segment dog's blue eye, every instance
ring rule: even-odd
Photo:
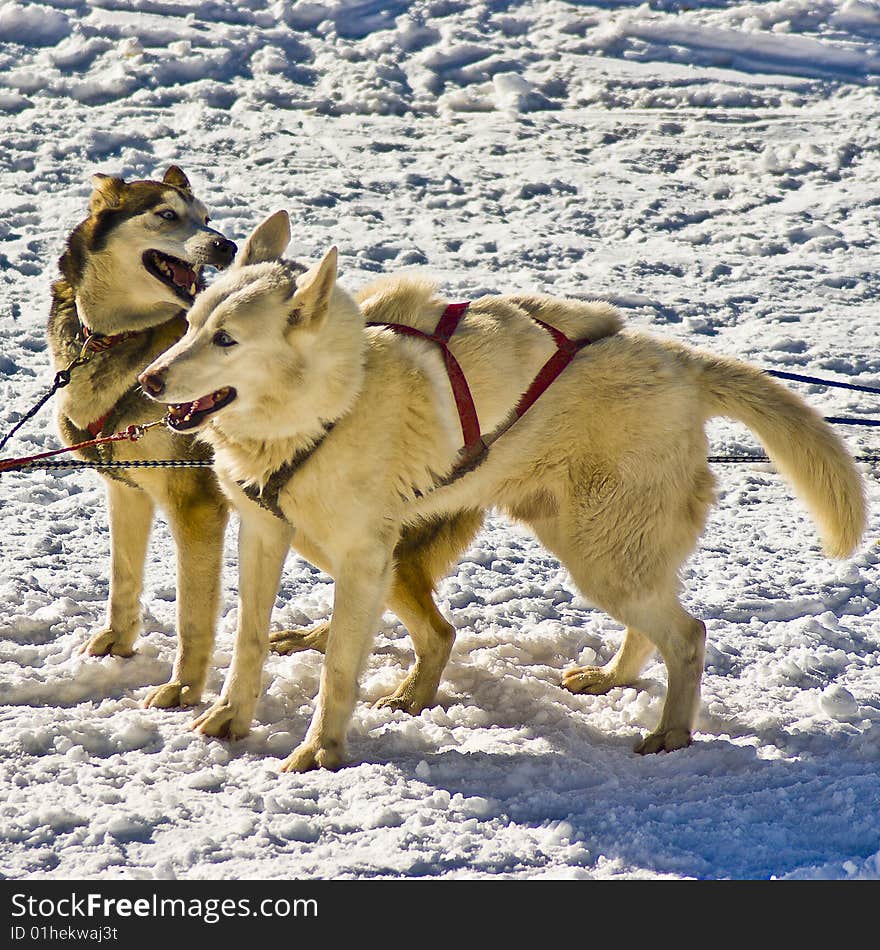
[[[212,339],[213,344],[222,347],[229,347],[235,345],[237,343],[229,334],[221,330],[215,333]]]
[[[157,214],[165,220],[172,221],[177,220],[178,216],[176,212],[172,210],[169,209],[157,212]]]

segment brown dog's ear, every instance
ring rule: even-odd
[[[166,170],[163,179],[163,183],[171,185],[189,194],[193,194],[189,180],[179,166],[173,165]]]
[[[241,267],[268,261],[279,260],[290,242],[290,229],[289,216],[285,210],[281,210],[271,215],[258,225],[246,241],[236,257],[235,266]]]
[[[126,186],[125,182],[120,178],[98,173],[92,176],[91,181],[94,187],[90,200],[90,210],[95,213],[101,210],[119,208],[122,193]]]

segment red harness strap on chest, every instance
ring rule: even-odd
[[[431,341],[441,347],[460,421],[464,442],[459,466],[465,466],[488,448],[482,435],[472,395],[461,367],[447,344],[470,304],[465,302],[447,305],[433,333],[429,334],[405,324],[377,322],[368,322],[367,326],[386,328],[398,333]],[[512,420],[489,436],[489,443],[493,442],[516,421],[524,415],[566,367],[579,350],[591,343],[590,339],[572,340],[560,331],[531,315],[532,320],[548,332],[556,344],[557,350],[544,364],[516,405]]]
[[[87,425],[86,430],[95,438],[102,432],[104,424],[109,414],[108,413],[91,422]]]
[[[103,352],[121,343],[140,335],[144,331],[126,331],[122,333],[113,335],[105,335],[96,333],[88,327],[83,324],[82,331],[84,342],[84,351]],[[109,412],[87,424],[86,430],[95,438],[101,433],[104,424],[109,415]]]

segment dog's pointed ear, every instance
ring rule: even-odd
[[[258,225],[246,241],[236,257],[235,266],[240,267],[280,259],[290,241],[290,225],[288,213],[283,209],[271,215]]]
[[[163,183],[175,187],[188,194],[192,194],[192,189],[189,180],[180,167],[176,165],[171,165],[164,174],[163,179]]]
[[[94,188],[90,201],[90,210],[94,213],[102,210],[118,208],[121,202],[121,195],[127,184],[120,178],[99,173],[92,175],[91,182]]]
[[[291,298],[291,308],[288,318],[289,326],[298,326],[317,325],[322,321],[328,311],[330,299],[336,282],[338,263],[338,252],[335,245],[326,252],[320,263],[311,268],[298,278],[296,290]]]

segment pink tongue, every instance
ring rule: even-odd
[[[171,266],[173,277],[175,283],[188,289],[195,279],[194,273],[188,268],[172,263]]]
[[[207,396],[201,397],[192,404],[192,410],[200,411],[211,408],[215,404],[216,398],[216,392]]]

